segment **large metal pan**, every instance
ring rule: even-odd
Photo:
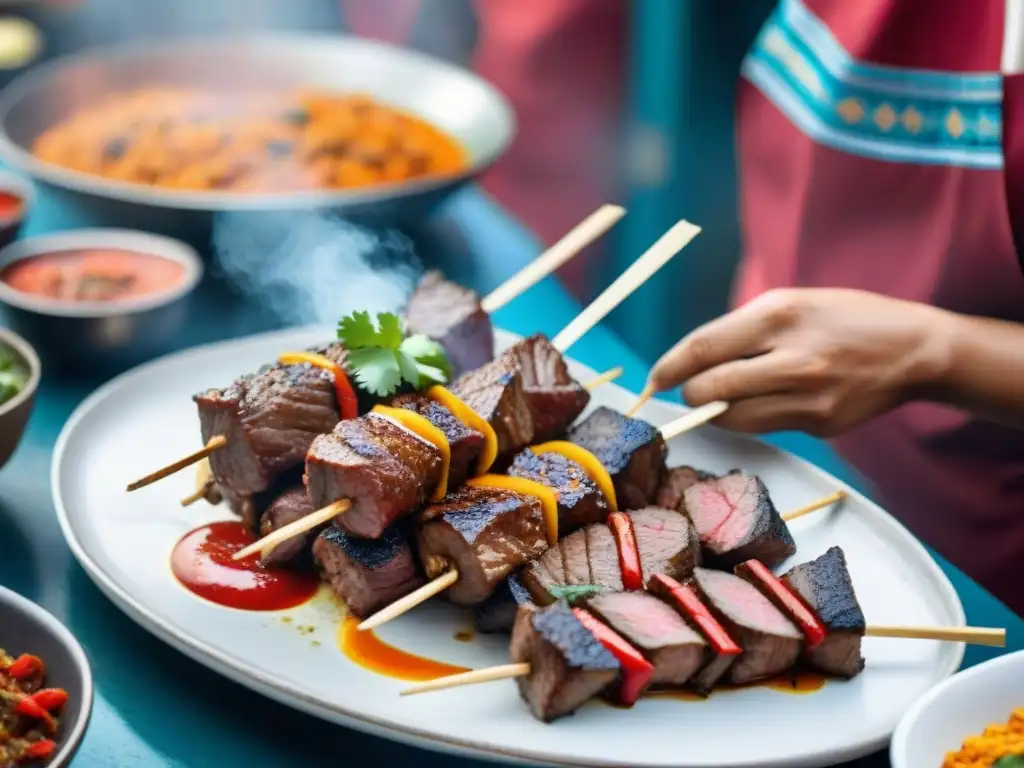
[[[57,59],[18,78],[0,93],[0,156],[13,167],[28,174],[90,225],[143,229],[188,240],[205,247],[214,215],[223,211],[257,215],[266,211],[325,211],[372,223],[399,224],[419,217],[496,160],[510,143],[516,125],[510,105],[493,87],[471,73],[420,53],[337,34],[263,34],[256,36],[131,45]],[[318,88],[336,91],[360,91],[427,119],[460,141],[471,156],[470,166],[463,174],[447,178],[397,183],[354,191],[294,192],[276,194],[178,191],[109,180],[38,161],[28,150],[35,138],[54,122],[112,92],[155,86],[211,87],[223,89],[268,88]]]

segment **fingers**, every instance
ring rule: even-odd
[[[688,404],[695,407],[717,400],[732,402],[765,395],[791,392],[795,390],[812,391],[821,387],[828,375],[828,364],[825,360],[799,352],[781,349],[752,358],[728,362],[700,373],[688,380],[683,388],[684,398]]]
[[[757,434],[785,431],[800,431],[819,437],[829,437],[835,430],[832,402],[823,397],[792,394],[775,394],[733,402],[725,413],[713,422],[717,426],[737,432]]]

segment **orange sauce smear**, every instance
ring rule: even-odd
[[[257,611],[277,611],[293,608],[310,600],[319,590],[319,579],[313,573],[302,573],[266,567],[260,563],[257,556],[234,562],[231,555],[256,540],[240,521],[223,521],[200,527],[185,534],[174,547],[171,556],[171,570],[179,583],[194,594],[218,605],[242,610]]]
[[[0,191],[0,222],[8,222],[17,219],[22,215],[24,203],[21,197],[13,193],[4,191]]]
[[[380,640],[373,631],[358,631],[360,620],[348,615],[343,621],[338,632],[338,647],[347,658],[367,670],[389,677],[411,682],[420,682],[469,671],[467,668],[436,661],[406,652]]]

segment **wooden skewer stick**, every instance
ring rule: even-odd
[[[205,497],[209,489],[209,485],[205,485],[198,488],[191,494],[185,497],[181,501],[181,506],[186,507],[190,506]]]
[[[532,670],[529,663],[515,663],[471,671],[443,677],[411,686],[401,691],[400,696],[406,696],[500,680],[528,676]]]
[[[936,627],[888,626],[868,626],[865,632],[865,636],[908,639],[921,639],[943,641],[960,642],[968,644],[998,647],[1006,647],[1006,631],[1002,628],[972,627],[952,627],[946,628]]]
[[[227,443],[226,437],[219,435],[214,435],[203,448],[138,480],[131,483],[127,486],[127,491],[131,492],[154,483],[206,458]]]
[[[232,555],[232,560],[241,560],[254,554],[259,553],[266,554],[277,546],[295,536],[305,532],[329,521],[348,510],[351,506],[351,501],[347,499],[342,499],[278,529]]]
[[[714,401],[705,405],[692,410],[661,428],[662,437],[668,442],[682,434],[706,423],[718,417],[728,409],[728,403],[721,401]]]
[[[552,273],[608,231],[625,215],[626,211],[622,206],[606,204],[591,214],[551,247],[485,297],[481,302],[482,309],[490,315],[513,300],[544,278]]]
[[[847,496],[846,492],[840,490],[813,502],[782,515],[782,519],[787,522],[797,519],[803,516],[832,505],[844,500]]]
[[[623,373],[623,368],[619,366],[611,369],[599,375],[583,386],[588,391],[592,391],[597,388],[618,379]]]
[[[388,622],[401,615],[448,588],[458,580],[459,574],[457,570],[453,568],[440,576],[417,589],[368,618],[358,625],[359,630],[366,631]]]
[[[656,393],[653,387],[649,384],[647,384],[632,407],[626,412],[626,416],[630,418],[634,417],[645,404],[653,398]]]
[[[564,352],[574,344],[696,237],[701,231],[700,227],[684,220],[677,223],[629,267],[601,294],[566,326],[552,341],[554,347]]]

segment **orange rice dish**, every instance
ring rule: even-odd
[[[223,92],[169,89],[151,89],[115,94],[47,129],[30,148],[38,159],[66,168],[112,180],[180,190],[213,190],[247,192],[277,192],[359,188],[460,172],[467,166],[467,153],[454,139],[427,122],[359,94],[254,92]]]
[[[991,724],[980,734],[971,736],[964,740],[960,750],[947,753],[941,768],[990,768],[994,766],[1024,763],[1024,708],[1017,708],[1011,715],[1007,723]],[[1019,763],[1013,758],[1021,758]]]

